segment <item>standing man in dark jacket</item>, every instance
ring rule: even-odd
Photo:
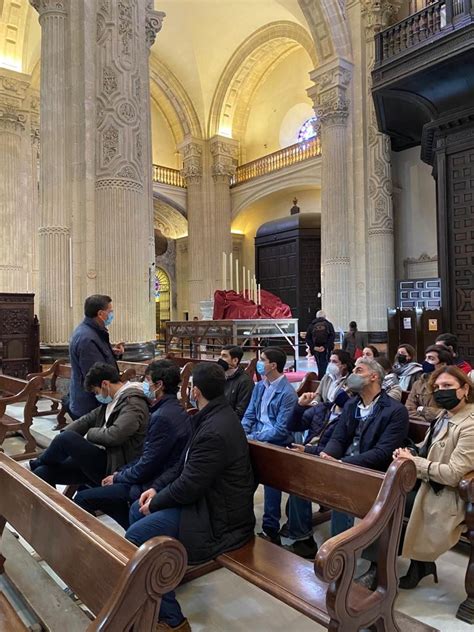
[[[336,424],[330,439],[320,456],[324,458],[331,459],[384,472],[389,467],[396,444],[403,445],[408,435],[409,423],[408,412],[404,405],[390,397],[381,387],[385,373],[382,367],[374,360],[367,358],[361,358],[357,360],[355,369],[346,382],[345,387],[357,395],[347,402]],[[353,526],[353,517],[340,512],[333,512],[331,529],[333,536]]]
[[[319,310],[316,314],[316,318],[312,321],[308,327],[306,335],[306,342],[310,350],[314,357],[318,367],[318,377],[320,381],[325,374],[331,353],[334,348],[335,338],[335,332],[333,324],[326,319],[326,315],[323,310]]]
[[[192,419],[192,436],[178,464],[155,481],[152,488],[143,493],[139,501],[132,506],[130,514],[131,525],[126,534],[126,538],[138,545],[155,536],[166,535],[179,539],[187,549],[189,563],[194,564],[204,563],[224,552],[241,547],[253,537],[255,522],[253,508],[254,482],[247,441],[238,417],[228,404],[224,395],[225,373],[216,363],[201,363],[194,367],[192,396],[200,410]],[[190,628],[172,591],[162,598],[157,631],[176,630],[188,632]]]
[[[77,504],[91,513],[99,510],[115,519],[124,529],[128,529],[130,504],[139,498],[142,492],[150,488],[154,480],[177,463],[188,441],[191,429],[189,417],[177,398],[180,379],[180,370],[175,364],[167,359],[151,362],[145,373],[143,388],[148,399],[154,402],[143,448],[141,455],[102,480],[101,486],[87,489],[76,494],[74,499]]]
[[[109,364],[117,369],[116,358],[123,354],[124,348],[122,343],[113,349],[110,343],[108,328],[113,320],[113,310],[112,299],[105,295],[92,295],[85,300],[84,309],[85,317],[81,324],[77,326],[71,337],[69,348],[70,359],[72,371],[69,394],[68,411],[72,418],[76,419],[88,413],[97,407],[97,403],[93,393],[87,392],[84,388],[85,377],[89,370],[96,362]]]
[[[149,406],[141,385],[129,382],[124,384],[120,381],[118,370],[107,364],[95,363],[86,375],[85,388],[91,390],[95,395],[99,407],[68,425],[67,429],[56,436],[46,450],[36,459],[30,460],[30,468],[41,478],[51,484],[78,484],[83,483],[100,485],[103,478],[134,459],[141,453],[149,418]]]
[[[233,345],[225,345],[220,352],[220,359],[216,362],[225,370],[226,381],[224,394],[230,406],[236,413],[240,419],[242,419],[249,404],[254,386],[253,381],[240,365],[241,360],[243,356],[243,351],[241,347]]]

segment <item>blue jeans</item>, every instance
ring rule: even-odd
[[[74,502],[93,515],[98,509],[112,518],[121,526],[126,530],[129,526],[129,513],[130,507],[129,503],[130,485],[119,483],[101,487],[94,487],[78,492],[74,498]]]
[[[138,501],[135,501],[130,508],[130,526],[125,535],[126,539],[139,546],[151,538],[158,536],[167,536],[178,538],[181,508],[171,508],[155,512],[145,516],[139,512],[139,508]],[[176,599],[174,590],[162,596],[159,618],[160,622],[166,623],[171,627],[176,627],[180,625],[184,619],[180,606]]]
[[[281,498],[282,492],[274,488],[268,486],[264,486],[264,511],[262,525],[263,531],[268,535],[275,538],[280,528],[281,508]]]
[[[331,520],[331,538],[341,533],[350,528],[354,525],[354,518],[352,515],[342,512],[334,511],[333,509]]]
[[[309,501],[290,494],[288,502],[288,515],[289,537],[295,541],[307,539],[313,535],[312,518],[312,503]]]

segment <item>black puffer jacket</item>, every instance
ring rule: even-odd
[[[243,368],[239,367],[234,374],[226,379],[224,394],[230,406],[236,413],[240,420],[242,419],[249,404],[254,386],[254,383],[248,374],[246,374]]]
[[[254,534],[255,518],[253,510],[253,498],[255,487],[247,440],[239,419],[229,406],[224,395],[211,401],[197,414],[192,418],[193,429],[191,438],[178,464],[155,481],[153,487],[159,491],[151,502],[149,509],[153,512],[172,507],[182,507],[179,539],[188,551],[189,564],[199,564],[210,560],[222,553],[243,546]]]

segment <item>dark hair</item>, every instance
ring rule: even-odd
[[[106,380],[115,384],[120,382],[120,376],[117,368],[109,364],[96,362],[92,366],[86,374],[84,382],[84,389],[87,391],[92,391],[94,387],[101,387],[102,381]]]
[[[97,316],[99,311],[107,309],[108,305],[112,302],[112,298],[106,295],[95,294],[90,296],[86,298],[84,305],[84,313],[86,317],[93,318]]]
[[[285,367],[287,356],[285,352],[281,348],[277,347],[268,347],[263,349],[262,353],[264,353],[269,362],[274,362],[277,366],[277,370],[279,373],[283,373]]]
[[[216,363],[204,362],[199,363],[193,368],[192,373],[193,385],[199,388],[204,398],[209,401],[214,399],[223,395],[226,381],[225,373],[221,366]]]
[[[380,354],[378,349],[375,346],[367,344],[364,348],[367,348],[371,350],[373,354],[374,358],[378,358]]]
[[[149,376],[155,385],[158,381],[163,381],[163,389],[166,394],[176,394],[178,391],[181,378],[179,367],[175,363],[170,360],[165,359],[163,360],[158,360],[151,362],[145,372],[145,376]]]
[[[454,353],[456,354],[458,350],[458,340],[457,336],[451,333],[445,333],[438,336],[435,341],[436,343],[441,342],[447,347],[451,347]]]
[[[389,360],[385,355],[379,355],[379,356],[375,358],[376,362],[383,368],[386,373],[387,374],[391,372],[392,370],[392,364]]]
[[[349,353],[343,350],[339,349],[335,349],[330,352],[329,356],[336,355],[341,363],[347,367],[347,373],[351,373],[354,367],[354,363]]]
[[[435,389],[435,383],[439,376],[443,374],[448,374],[454,377],[462,387],[467,384],[469,388],[468,394],[466,400],[469,403],[473,403],[474,399],[474,385],[471,379],[460,369],[457,366],[453,365],[439,368],[432,373],[428,383],[429,389],[433,392]]]
[[[397,346],[397,356],[398,354],[399,349],[404,348],[408,353],[408,355],[413,359],[411,360],[416,360],[416,352],[414,348],[414,347],[409,344],[406,344],[402,343]]]
[[[357,325],[356,321],[351,321],[349,324],[349,328],[352,329],[357,329]]]
[[[432,352],[437,354],[440,362],[449,365],[453,365],[453,355],[449,349],[443,345],[431,345],[425,349],[425,356],[428,352]]]
[[[229,354],[232,359],[237,358],[240,364],[240,362],[244,354],[243,349],[239,346],[238,346],[230,344],[222,347],[222,351],[223,350],[229,351]]]

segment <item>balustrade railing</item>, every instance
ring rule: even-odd
[[[186,188],[186,183],[184,178],[181,174],[179,170],[174,169],[160,165],[153,164],[153,171],[152,175],[153,181],[159,183],[178,187],[182,188]]]
[[[455,28],[457,24],[461,24],[463,15],[472,19],[472,0],[440,0],[429,4],[421,10],[409,16],[400,22],[382,31],[376,35],[376,65],[380,65],[385,61],[425,42],[434,40],[441,37],[446,27]]]
[[[237,167],[235,175],[232,180],[231,187],[253,179],[257,177],[265,175],[315,157],[321,156],[321,146],[319,137],[308,141],[302,142],[289,146],[250,162]]]

